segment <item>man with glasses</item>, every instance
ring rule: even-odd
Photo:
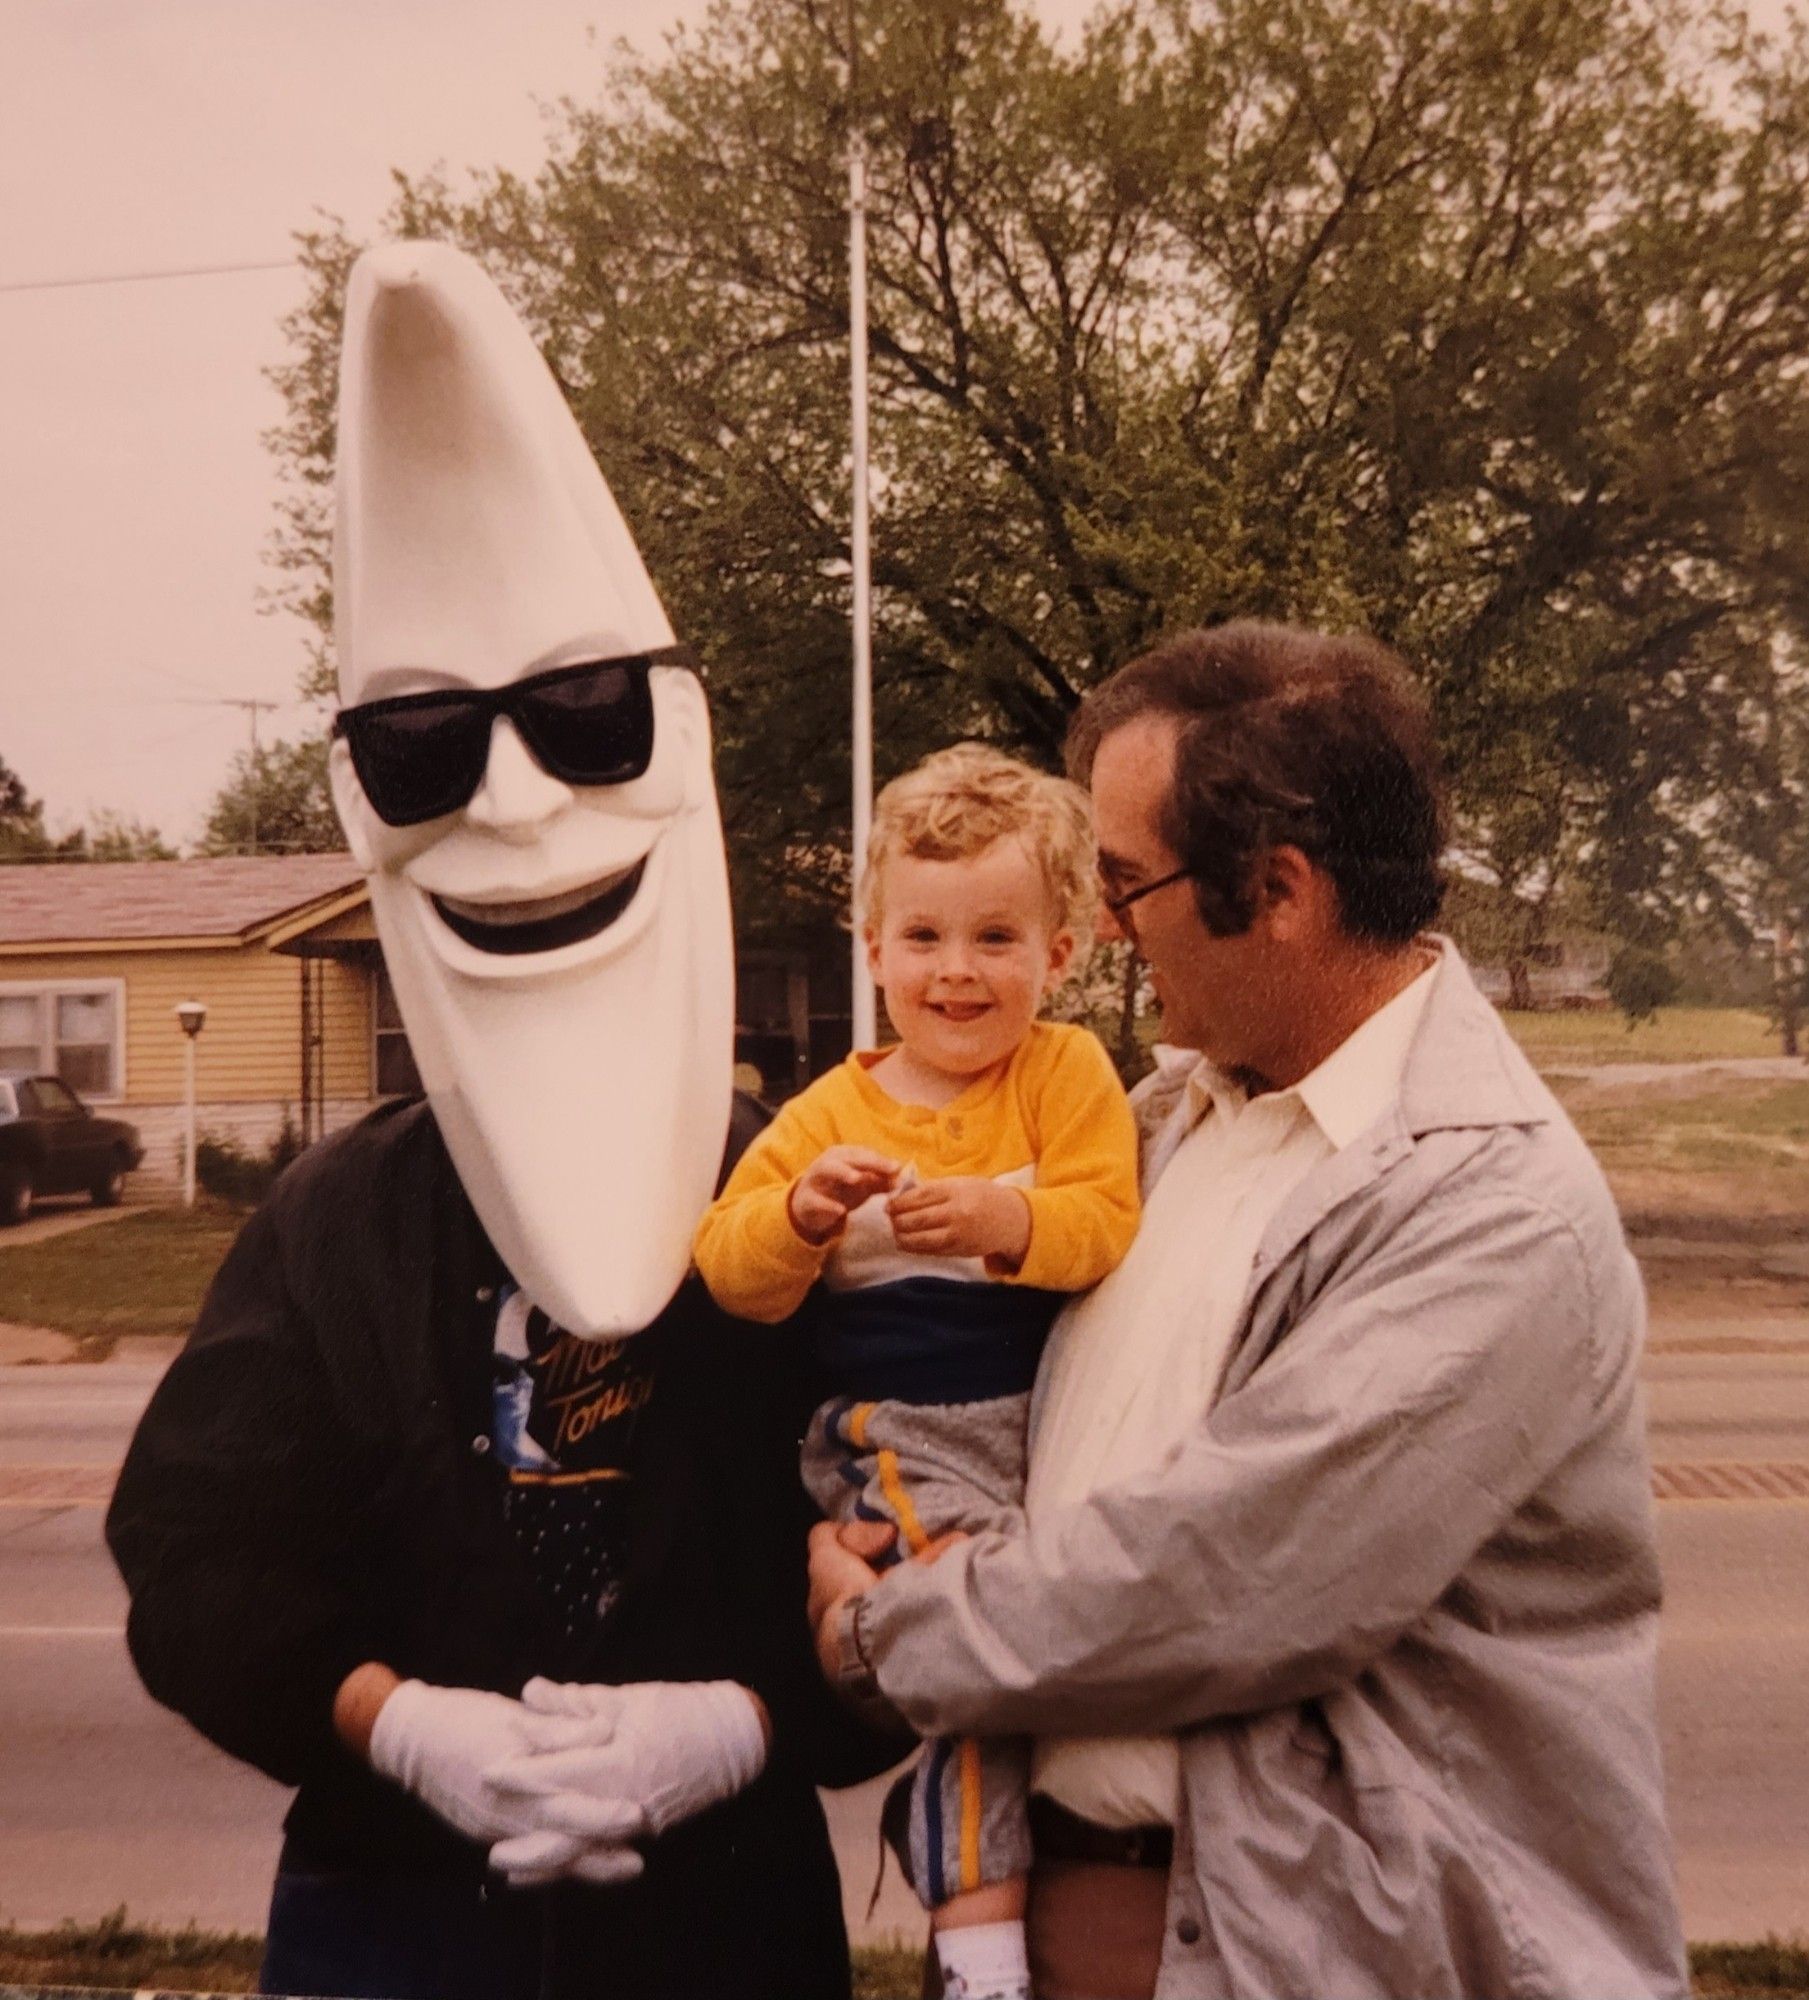
[[[893,1705],[920,1731],[1034,1735],[1029,1946],[1038,2000],[1133,2000],[1133,1996],[1681,1995],[1688,1990],[1663,1811],[1653,1694],[1659,1582],[1637,1372],[1644,1300],[1607,1188],[1580,1140],[1431,921],[1439,905],[1442,817],[1425,705],[1397,660],[1373,643],[1241,623],[1175,638],[1104,683],[1076,719],[1071,764],[1091,785],[1108,906],[1151,968],[1168,1048],[1140,1096],[1145,1220],[1125,1263],[1058,1322],[1037,1388],[1024,1535],[966,1540],[879,1576],[830,1529],[815,1531],[815,1609],[824,1668],[856,1702]]]
[[[472,261],[441,245],[399,243],[365,254],[351,277],[341,378],[334,589],[341,698],[330,775],[428,1098],[389,1104],[302,1157],[240,1234],[133,1441],[108,1520],[110,1541],[133,1594],[128,1640],[147,1687],[230,1752],[294,1786],[259,1990],[420,2000],[838,1999],[849,1979],[836,1873],[812,1780],[864,1749],[827,1724],[803,1615],[805,1514],[795,1441],[817,1391],[795,1374],[807,1346],[726,1320],[687,1275],[691,1237],[725,1163],[762,1121],[743,1103],[731,1136],[732,962],[726,877],[701,679],[674,637],[629,532],[528,334]]]

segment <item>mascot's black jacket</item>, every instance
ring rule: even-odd
[[[813,1783],[849,1782],[896,1756],[837,1715],[815,1669],[804,1612],[807,1511],[797,1474],[798,1438],[816,1392],[799,1328],[751,1328],[717,1313],[693,1276],[665,1316],[657,1390],[640,1420],[622,1593],[598,1631],[577,1642],[559,1632],[506,1526],[488,1429],[494,1285],[502,1273],[424,1103],[391,1104],[303,1155],[246,1225],[217,1275],[189,1344],[160,1384],[129,1451],[107,1521],[108,1540],[131,1592],[129,1647],[148,1690],[227,1751],[300,1790],[288,1818],[285,1867],[366,1876],[483,1876],[484,1855],[339,1746],[329,1720],[339,1681],[366,1659],[433,1683],[517,1693],[530,1675],[609,1682],[733,1678],[764,1698],[775,1727],[768,1769],[748,1791],[649,1844],[645,1876],[622,1888],[513,1892],[488,1884],[532,1930],[540,1993],[626,2000],[696,1994],[813,2000],[847,1993],[848,1971],[836,1873]],[[730,1154],[749,1139],[762,1114],[738,1102]]]

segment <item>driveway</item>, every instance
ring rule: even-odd
[[[0,1230],[0,1250],[21,1247],[65,1234],[114,1222],[136,1211],[133,1205],[124,1204],[110,1208],[96,1208],[84,1197],[56,1198],[51,1205],[38,1204],[25,1222]]]
[[[1739,1083],[1772,1081],[1809,1080],[1809,1059],[1778,1056],[1667,1061],[1538,1065],[1541,1075],[1550,1080],[1580,1081],[1594,1087],[1668,1086],[1679,1090],[1709,1080]]]

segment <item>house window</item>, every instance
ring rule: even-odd
[[[33,1071],[41,1069],[40,1002],[36,994],[8,993],[0,997],[0,1069]]]
[[[375,1094],[381,1096],[421,1094],[422,1086],[386,967],[378,965],[375,975],[374,1039],[373,1070]]]
[[[56,1075],[84,1098],[112,1099],[123,1093],[123,987],[119,981],[74,983],[32,987],[16,984],[0,985],[0,1069]]]

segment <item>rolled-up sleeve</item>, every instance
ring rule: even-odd
[[[1565,1217],[1530,1200],[1474,1197],[1427,1202],[1347,1276],[1333,1280],[1262,1363],[1155,1471],[1048,1516],[1018,1538],[976,1538],[929,1566],[901,1565],[856,1604],[849,1640],[887,1698],[921,1731],[942,1733],[1160,1732],[1319,1696],[1351,1681],[1445,1593],[1472,1555],[1514,1514],[1579,1440],[1595,1402],[1594,1312],[1585,1252]]]

